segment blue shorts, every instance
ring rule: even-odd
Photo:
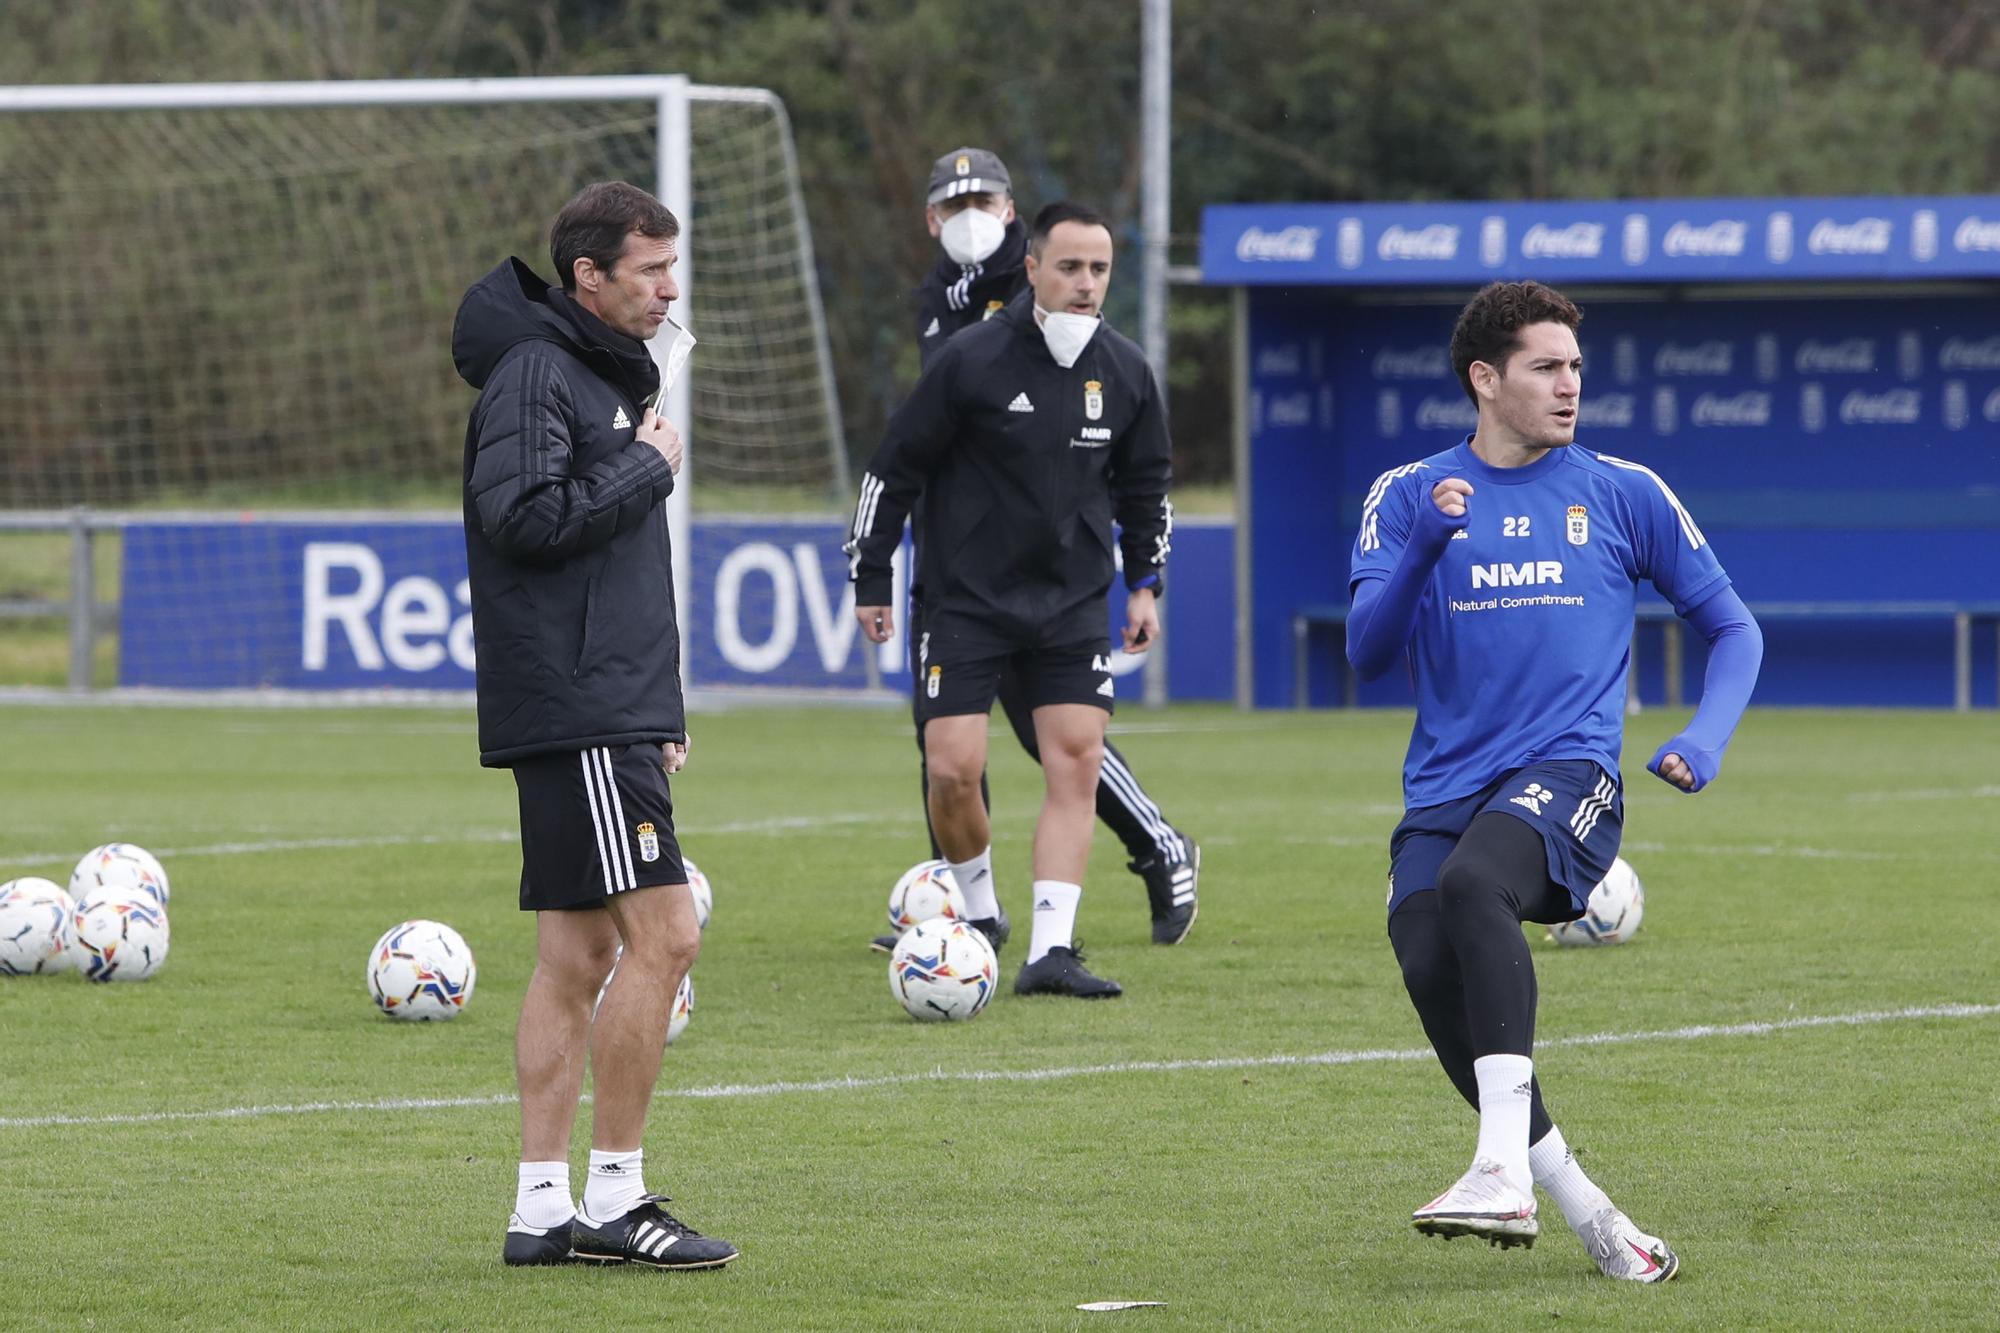
[[[1623,805],[1621,784],[1592,760],[1548,760],[1510,771],[1476,793],[1450,802],[1407,810],[1392,836],[1388,912],[1392,915],[1412,895],[1436,888],[1439,870],[1475,817],[1489,809],[1515,816],[1539,831],[1544,844],[1550,881],[1568,893],[1573,909],[1567,919],[1582,916],[1590,891],[1604,878],[1617,854],[1622,834]]]

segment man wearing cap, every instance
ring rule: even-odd
[[[891,421],[862,481],[849,550],[859,624],[870,642],[885,642],[895,631],[890,570],[906,517],[921,500],[913,606],[915,705],[928,777],[927,808],[934,838],[964,893],[971,921],[999,948],[1010,932],[992,887],[990,819],[982,796],[989,712],[1005,677],[1013,677],[1047,788],[1033,850],[1033,934],[1015,992],[1106,999],[1122,988],[1087,971],[1073,932],[1093,825],[1092,802],[1106,774],[1105,730],[1115,696],[1106,597],[1120,547],[1128,596],[1123,650],[1142,653],[1155,636],[1173,513],[1167,495],[1172,460],[1163,396],[1141,351],[1100,317],[1113,259],[1108,223],[1076,204],[1044,207],[1029,232],[1024,289],[997,312],[948,340]]]
[[[919,352],[926,370],[954,333],[994,315],[1026,287],[1027,231],[1016,215],[1007,166],[994,152],[965,146],[939,157],[930,172],[925,213],[926,228],[945,251],[917,290]],[[1142,786],[1123,755],[1107,739],[1095,799],[1096,815],[1118,836],[1128,852],[1129,867],[1146,885],[1155,944],[1172,945],[1186,937],[1197,915],[1198,845],[1174,828]],[[998,686],[999,703],[1024,750],[1040,762],[1031,708],[1015,672],[1005,670]],[[920,615],[921,587],[913,587],[909,633],[914,681],[923,631]],[[892,951],[898,937],[886,934],[872,940],[876,950]],[[1003,939],[1008,928],[1004,910],[996,918]],[[933,829],[932,856],[942,855]],[[921,721],[917,737],[921,757],[924,747]],[[929,791],[928,766],[923,767],[925,793]],[[980,795],[990,810],[984,779]]]

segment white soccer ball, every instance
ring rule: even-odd
[[[144,893],[164,909],[170,897],[169,879],[160,862],[146,849],[136,844],[115,842],[94,848],[79,861],[70,878],[69,893],[78,904],[93,891],[105,889]]]
[[[170,941],[167,913],[161,905],[145,893],[110,885],[90,892],[77,902],[73,916],[75,947],[84,978],[96,982],[145,980],[155,974],[166,960]]]
[[[412,1021],[432,1021],[453,1019],[470,999],[476,983],[476,962],[464,939],[449,926],[425,918],[402,922],[383,934],[370,952],[367,971],[368,990],[379,1009],[395,1018]]]
[[[687,880],[693,899],[699,927],[705,931],[711,917],[713,904],[713,892],[711,883],[705,873],[701,871],[693,861],[683,857],[683,865],[687,875]]]
[[[919,922],[903,934],[891,956],[888,975],[892,992],[911,1017],[925,1021],[962,1021],[972,1019],[987,1005],[997,985],[998,960],[984,935],[965,921],[938,917]]]
[[[947,862],[940,860],[926,860],[912,867],[900,878],[890,892],[887,913],[891,927],[901,935],[921,921],[942,917],[952,920],[966,920],[969,915],[965,899]]]
[[[1564,946],[1591,946],[1620,944],[1630,940],[1639,929],[1643,918],[1645,897],[1642,882],[1631,866],[1621,857],[1615,859],[1604,880],[1594,887],[1588,899],[1585,914],[1576,920],[1548,926],[1550,936]]]
[[[75,963],[70,953],[74,938],[74,902],[66,891],[50,880],[29,876],[0,884],[0,975],[28,975],[68,970]]]
[[[666,1045],[672,1045],[686,1029],[690,1020],[695,1001],[694,987],[691,973],[683,976],[674,998],[665,1039]]]

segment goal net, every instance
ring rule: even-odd
[[[81,506],[120,517],[92,522],[99,631],[93,683],[291,685],[311,666],[315,637],[365,686],[371,658],[385,661],[384,683],[463,687],[454,629],[466,610],[452,571],[459,539],[437,528],[456,521],[463,435],[472,394],[454,372],[449,344],[454,312],[467,285],[510,254],[551,279],[546,227],[563,200],[594,179],[627,179],[659,192],[684,220],[689,322],[699,339],[680,425],[689,439],[688,491],[702,508],[836,512],[846,493],[845,451],[789,127],[779,100],[764,90],[705,88],[672,80],[685,95],[685,199],[659,178],[672,155],[662,98],[579,94],[557,100],[318,105],[258,101],[255,85],[233,106],[135,106],[131,88],[114,109],[27,109],[0,99],[0,336],[10,363],[0,382],[0,686],[70,681],[71,529],[50,529],[50,512]],[[202,615],[264,620],[251,635],[151,632]],[[157,657],[216,652],[229,660],[134,664],[130,649]],[[433,681],[410,681],[396,656],[439,665]],[[300,621],[318,595],[324,625]],[[243,524],[245,511],[289,522]],[[317,568],[324,586],[298,583]]]

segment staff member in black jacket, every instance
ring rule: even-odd
[[[1171,531],[1170,448],[1161,393],[1139,348],[1104,324],[1100,312],[1112,265],[1111,233],[1101,216],[1077,205],[1058,202],[1035,217],[1025,269],[1029,287],[990,319],[948,341],[893,417],[863,483],[849,550],[862,632],[878,644],[894,633],[890,562],[908,512],[919,495],[917,705],[929,775],[928,807],[934,835],[966,895],[971,915],[998,948],[1009,931],[992,886],[989,819],[979,791],[985,767],[987,718],[1003,672],[1014,672],[1031,713],[1047,791],[1034,842],[1033,939],[1015,991],[1095,998],[1119,995],[1119,985],[1089,972],[1072,940],[1113,693],[1105,595],[1114,572],[1112,522],[1120,523],[1129,601],[1124,650],[1142,652],[1158,630],[1156,603]]]
[[[482,764],[513,769],[519,793],[523,857],[520,906],[537,914],[537,963],[522,1005],[516,1049],[523,1143],[516,1203],[502,1250],[507,1264],[638,1263],[669,1269],[714,1267],[736,1258],[737,1249],[679,1223],[643,1185],[642,1140],[673,998],[701,939],[675,834],[667,779],[688,757],[665,501],[683,456],[678,432],[653,410],[662,380],[647,343],[669,319],[679,222],[645,191],[614,181],[586,187],[556,216],[549,245],[561,286],[549,286],[516,258],[483,277],[463,298],[452,344],[460,375],[480,393],[466,435],[464,495]],[[595,1077],[591,1161],[580,1212],[571,1201],[567,1158],[587,1050]],[[682,334],[668,363],[675,368],[693,340]]]
[[[1009,172],[1000,157],[985,149],[964,146],[940,157],[931,170],[925,214],[927,228],[945,251],[917,290],[920,363],[927,369],[956,332],[996,314],[1026,287],[1027,230],[1015,213]],[[1169,822],[1117,748],[1107,740],[1094,800],[1097,817],[1121,839],[1129,858],[1128,868],[1141,877],[1147,892],[1155,944],[1174,945],[1187,936],[1196,918],[1200,848]],[[1016,673],[1003,669],[998,689],[1000,706],[1024,751],[1040,762],[1031,709]],[[922,623],[908,625],[913,677],[917,676],[916,648],[922,641]],[[896,935],[876,936],[872,947],[885,952],[894,950]],[[923,722],[918,711],[917,746],[923,753]],[[921,607],[922,587],[912,588],[913,604]],[[933,830],[932,854],[942,855]],[[982,779],[981,802],[991,808]]]

